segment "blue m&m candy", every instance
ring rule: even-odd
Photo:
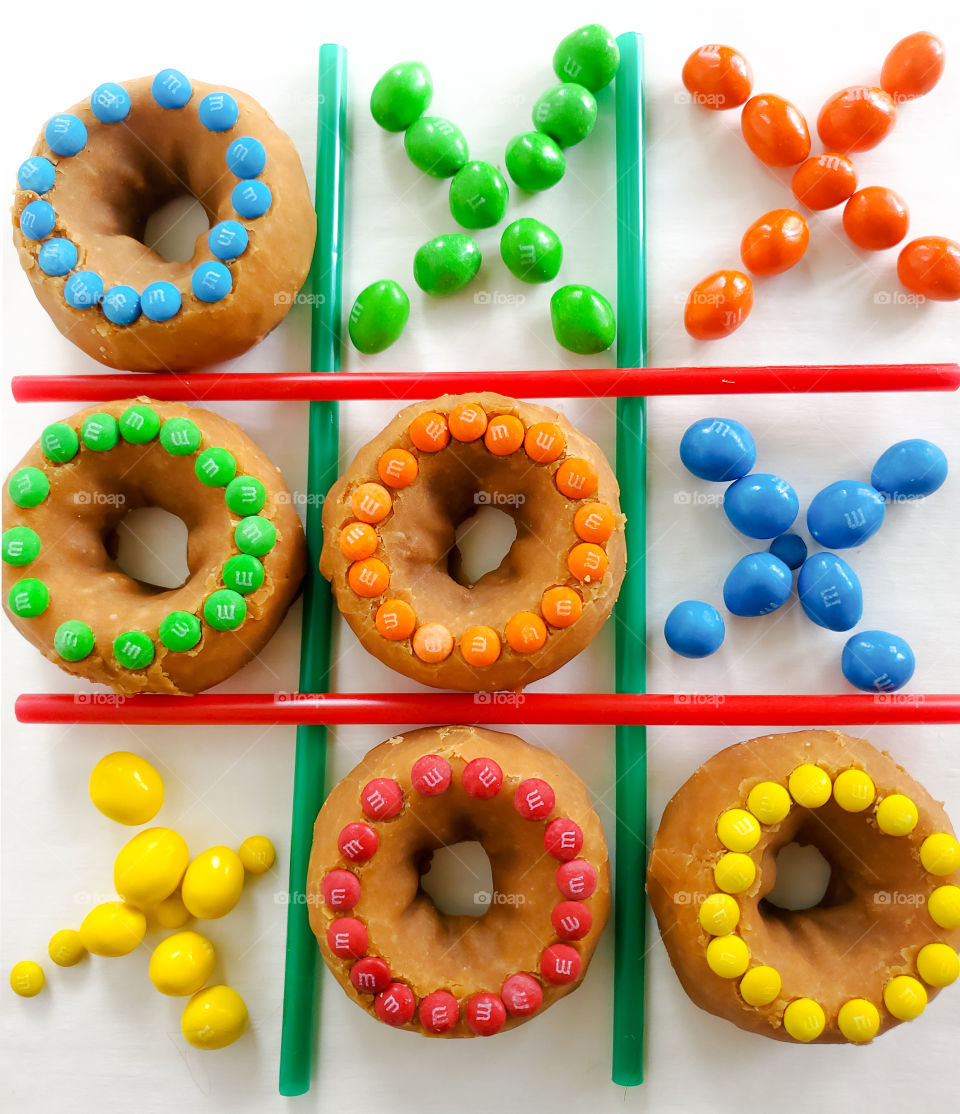
[[[118,285],[107,290],[102,299],[103,311],[108,320],[117,325],[126,326],[133,324],[139,317],[141,313],[140,299],[136,290],[126,285]]]
[[[207,95],[201,100],[198,110],[199,120],[208,130],[219,132],[229,130],[236,123],[239,113],[239,107],[234,97],[224,92],[214,92]]]
[[[877,630],[860,631],[849,639],[844,646],[841,657],[841,668],[846,679],[857,688],[869,692],[890,692],[898,690],[909,681],[915,671],[915,657],[911,648],[905,640],[891,633]]]
[[[731,613],[738,616],[751,617],[767,614],[779,608],[789,597],[793,582],[791,570],[778,558],[768,552],[750,554],[738,561],[725,580],[723,590],[724,603]]]
[[[24,161],[19,168],[17,177],[18,185],[21,189],[33,191],[42,195],[52,188],[55,182],[55,167],[49,160],[41,156],[31,156]]]
[[[74,156],[83,149],[87,141],[87,129],[81,120],[76,116],[70,113],[64,113],[52,117],[48,122],[45,129],[45,139],[47,144],[54,153],[63,157]]]
[[[38,266],[46,274],[50,276],[61,276],[70,272],[76,264],[78,259],[78,251],[76,245],[68,239],[60,237],[48,239],[42,246],[38,254]]]
[[[892,501],[924,498],[938,490],[947,477],[948,467],[946,455],[938,446],[929,441],[921,439],[911,439],[896,443],[885,451],[876,462],[871,475],[871,485]]]
[[[242,219],[255,219],[265,214],[270,208],[272,201],[272,194],[269,187],[265,183],[254,180],[239,182],[233,189],[231,199],[233,208]]]
[[[230,271],[223,263],[215,262],[208,262],[200,265],[194,270],[191,280],[191,287],[195,296],[202,301],[210,303],[219,301],[231,292],[232,286],[232,276]]]
[[[815,624],[834,631],[844,631],[852,629],[861,619],[863,608],[862,590],[857,573],[841,558],[829,552],[812,555],[803,565],[798,576],[798,593],[804,612]]]
[[[229,260],[237,257],[245,251],[248,243],[248,234],[244,226],[237,222],[228,220],[219,223],[211,229],[208,235],[208,243],[211,251],[219,260]]]
[[[722,617],[717,609],[704,601],[688,600],[675,605],[665,621],[664,633],[667,643],[675,653],[688,658],[703,658],[715,652],[724,641],[725,629]]]
[[[98,86],[91,95],[90,102],[91,110],[96,118],[103,123],[116,123],[125,119],[129,113],[131,106],[129,94],[121,85],[109,81]]]
[[[786,533],[774,539],[768,547],[768,551],[783,561],[792,571],[801,567],[807,556],[807,546],[803,538],[796,534]]]
[[[763,473],[754,473],[742,477],[731,484],[724,494],[723,506],[729,520],[742,533],[754,539],[769,539],[780,535],[792,525],[799,512],[799,500],[794,490],[786,481],[775,475]]]
[[[860,545],[872,536],[882,525],[885,515],[884,497],[873,487],[863,482],[843,480],[830,484],[815,495],[807,511],[807,526],[814,539],[826,549],[842,549]]]
[[[157,73],[153,79],[151,91],[156,102],[165,109],[177,109],[186,105],[192,94],[192,89],[189,79],[181,72],[175,69],[167,68]]]
[[[26,239],[39,240],[50,234],[56,224],[56,213],[51,204],[43,199],[38,199],[29,203],[21,212],[19,220],[19,228]]]
[[[244,136],[233,141],[226,151],[226,160],[229,170],[239,178],[246,179],[256,178],[264,170],[266,163],[266,151],[261,142],[254,137]]]
[[[153,321],[160,322],[169,320],[181,309],[182,297],[178,288],[168,281],[158,281],[149,284],[140,295],[140,305],[144,316]]]
[[[78,309],[84,309],[98,304],[102,298],[104,290],[104,283],[100,275],[92,271],[80,271],[70,276],[64,287],[64,296],[67,303],[72,307]]]
[[[744,425],[731,419],[715,418],[706,418],[693,423],[682,436],[679,450],[681,459],[686,468],[697,477],[711,481],[728,481],[738,479],[750,472],[756,460],[756,446],[753,438]]]

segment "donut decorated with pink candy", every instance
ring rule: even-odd
[[[609,913],[609,860],[603,830],[581,778],[557,756],[509,734],[468,726],[443,726],[412,731],[379,744],[335,786],[317,817],[306,883],[310,923],[328,967],[352,1000],[384,1024],[433,1037],[493,1036],[535,1016],[581,984]],[[436,850],[468,841],[478,841],[490,859],[492,892],[477,886],[476,915],[442,913],[421,884]]]

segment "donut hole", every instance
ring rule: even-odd
[[[823,904],[830,885],[833,872],[830,864],[816,845],[792,842],[782,847],[776,858],[776,878],[774,887],[767,893],[763,901],[775,909],[797,911],[812,908]]]
[[[480,842],[473,840],[467,840],[423,852],[418,865],[420,876],[419,890],[430,898],[440,914],[454,916],[466,915],[478,918],[484,916],[490,907],[494,896],[492,867],[489,858]]]
[[[201,202],[189,191],[179,190],[161,202],[144,218],[142,231],[136,238],[167,262],[187,262],[191,260],[196,249],[196,241],[208,231],[211,226],[208,214]]]
[[[475,499],[478,509],[460,522],[455,531],[455,543],[450,552],[448,563],[450,576],[458,583],[466,587],[471,587],[487,573],[500,567],[515,542],[517,535],[517,525],[513,516],[491,502],[493,495],[489,492],[476,492]]]
[[[132,509],[124,515],[106,540],[107,551],[122,572],[145,587],[164,591],[181,587],[190,576],[187,560],[188,528],[182,519],[171,512],[156,506],[145,506]]]

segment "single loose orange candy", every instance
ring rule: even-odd
[[[790,102],[774,94],[763,94],[752,97],[744,106],[741,117],[741,131],[748,146],[759,160],[770,166],[783,167],[802,163],[810,154],[810,136],[806,120],[800,111]]]
[[[519,653],[532,653],[541,648],[546,641],[547,633],[545,624],[539,616],[531,612],[525,611],[514,614],[508,621],[505,627],[505,636],[506,640],[513,650]]]
[[[396,489],[407,487],[415,480],[418,474],[419,467],[416,457],[406,449],[400,448],[392,448],[382,454],[378,462],[378,473],[384,484]]]
[[[771,211],[756,220],[747,230],[741,242],[741,257],[748,270],[759,276],[769,276],[781,273],[796,265],[805,253],[809,242],[809,229],[802,215],[794,210],[784,208]]]
[[[486,414],[481,405],[475,402],[468,402],[457,405],[451,412],[448,420],[450,432],[457,441],[466,442],[471,442],[479,439],[486,431],[488,422]]]
[[[595,583],[601,579],[608,569],[608,559],[606,553],[599,545],[584,542],[573,547],[568,556],[568,567],[572,575],[584,583]]]
[[[842,220],[844,229],[851,240],[858,246],[866,250],[877,251],[893,247],[906,236],[909,225],[909,215],[906,204],[898,194],[886,187],[870,186],[854,193],[845,205]]]
[[[942,42],[935,36],[926,32],[916,32],[899,41],[891,50],[884,61],[881,73],[881,86],[898,103],[924,95],[932,90],[941,77],[944,67],[944,50]]]
[[[446,626],[435,622],[431,622],[418,627],[413,636],[413,649],[416,656],[426,663],[438,663],[446,659],[451,654],[454,644],[453,636]]]
[[[416,626],[416,615],[411,605],[405,601],[398,599],[389,599],[378,608],[375,618],[375,622],[378,632],[386,639],[399,641],[410,637]]]
[[[694,103],[711,110],[721,110],[739,107],[749,98],[752,87],[752,74],[750,66],[744,56],[731,47],[717,44],[710,44],[699,47],[687,58],[682,71],[683,84],[692,95]]]
[[[371,482],[359,484],[351,495],[351,507],[355,516],[362,522],[375,523],[382,521],[389,513],[392,507],[392,498],[386,488],[379,484]]]
[[[389,587],[390,577],[389,570],[385,563],[377,558],[370,557],[355,562],[348,568],[348,581],[352,590],[358,595],[365,598],[373,598],[382,594]]]
[[[883,89],[862,85],[844,88],[824,102],[817,120],[817,131],[826,149],[848,153],[868,150],[877,146],[890,132],[896,121],[896,108],[892,97]]]
[[[483,667],[491,665],[499,658],[501,651],[501,642],[499,636],[490,626],[476,625],[467,629],[461,638],[460,647],[463,658],[471,666]]]
[[[596,491],[598,484],[598,472],[591,462],[583,458],[572,457],[563,461],[556,472],[555,479],[556,485],[561,493],[572,499],[583,499],[588,497]]]
[[[565,438],[561,429],[556,424],[548,422],[541,422],[530,426],[526,433],[524,444],[525,451],[530,458],[538,463],[551,463],[559,458],[563,454],[565,447]]]
[[[581,597],[571,588],[564,586],[556,586],[544,591],[541,601],[541,611],[547,623],[556,628],[565,628],[572,625],[581,616],[583,605]]]
[[[749,314],[753,305],[753,284],[749,276],[740,271],[726,270],[714,272],[695,285],[688,296],[684,313],[684,323],[687,333],[698,340],[715,340],[728,336],[740,326]]]
[[[792,189],[795,197],[809,208],[818,211],[827,210],[847,200],[855,192],[857,185],[857,171],[851,160],[842,154],[828,153],[813,156],[800,165],[792,177]]]
[[[937,236],[927,236],[910,241],[902,250],[898,258],[897,271],[901,283],[909,290],[928,299],[939,301],[954,301],[960,299],[960,244],[946,238]]]
[[[437,452],[441,450],[449,443],[450,435],[447,420],[444,415],[433,411],[425,411],[415,417],[408,428],[409,436],[415,447],[424,452]]]
[[[574,516],[574,529],[578,536],[585,541],[601,544],[607,541],[614,531],[616,526],[616,518],[611,508],[604,503],[592,502],[579,507]]]
[[[521,420],[512,414],[499,415],[490,421],[484,435],[484,442],[489,451],[495,455],[502,456],[510,455],[524,444],[525,431]]]
[[[361,560],[372,555],[377,549],[379,542],[378,535],[371,525],[361,522],[352,522],[343,527],[339,536],[339,546],[344,556],[351,561]]]

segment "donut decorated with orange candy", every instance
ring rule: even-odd
[[[555,410],[491,393],[445,396],[406,408],[359,454],[325,499],[320,572],[331,582],[338,607],[366,649],[388,666],[429,686],[470,691],[516,690],[554,671],[581,651],[601,628],[616,600],[625,570],[626,552],[617,481],[600,448]],[[514,517],[518,535],[500,565],[469,584],[458,579],[457,527],[484,505],[496,506]]]

